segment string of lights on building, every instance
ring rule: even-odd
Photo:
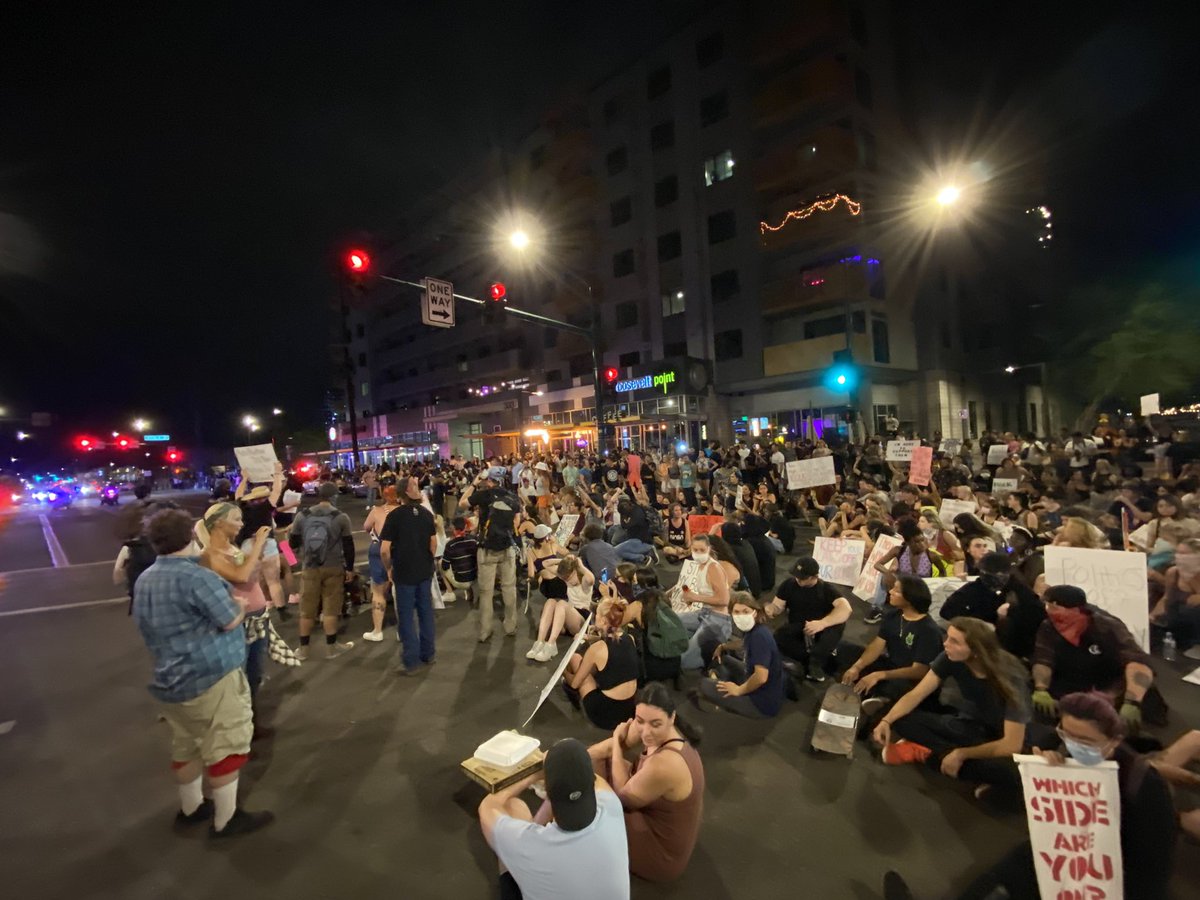
[[[503,381],[496,385],[483,385],[476,387],[469,387],[467,390],[469,394],[484,397],[510,390],[525,391],[537,396],[541,396],[543,392],[530,390],[530,380],[525,378]]]
[[[843,201],[851,215],[858,216],[861,211],[861,203],[843,194],[839,193],[832,196],[817,200],[804,207],[789,211],[778,225],[773,226],[764,221],[760,223],[760,233],[775,232],[779,231],[791,221],[807,219],[818,212],[830,212],[837,207],[838,203]]]
[[[1047,248],[1053,237],[1052,224],[1051,220],[1052,216],[1051,210],[1046,205],[1040,205],[1026,210],[1026,214],[1040,217],[1042,221],[1038,231],[1037,241],[1041,245],[1043,249]]]

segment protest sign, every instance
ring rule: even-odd
[[[1051,765],[1038,755],[1013,755],[1021,774],[1030,839],[1040,896],[1044,898],[1085,898],[1098,900],[1123,898],[1123,865],[1120,836],[1121,814],[1117,763],[1110,760],[1087,767],[1069,759],[1064,765]]]
[[[962,448],[962,441],[959,439],[944,439],[939,445],[939,451],[952,456],[960,452]]]
[[[1046,584],[1051,585],[1068,584],[1078,586],[1086,593],[1088,602],[1120,619],[1127,627],[1135,640],[1144,650],[1149,651],[1147,562],[1145,553],[1109,550],[1085,549],[1054,545],[1049,545],[1044,548]]]
[[[943,499],[939,511],[939,517],[944,525],[948,528],[953,528],[953,518],[962,513],[975,514],[977,507],[976,502],[951,499]]]
[[[1008,455],[1008,451],[1007,444],[993,444],[988,447],[986,465],[1000,465]]]
[[[1153,394],[1143,395],[1140,398],[1140,407],[1141,415],[1145,416],[1160,413],[1160,398],[1158,392]]]
[[[913,450],[917,448],[920,442],[916,440],[909,440],[899,439],[887,441],[885,459],[890,462],[909,462],[912,456]]]
[[[855,584],[862,569],[866,543],[860,540],[817,537],[814,541],[814,557],[820,566],[819,578],[828,582],[850,586]]]
[[[274,474],[275,466],[278,461],[273,443],[233,448],[244,479],[253,482],[268,482],[272,480]]]
[[[1016,491],[1018,487],[1018,479],[1012,478],[995,478],[992,483],[992,487],[993,493],[1001,495],[1011,493]]]
[[[911,464],[908,479],[913,485],[928,486],[931,477],[932,457],[933,451],[931,447],[918,446],[912,451]]]
[[[875,564],[881,560],[890,551],[903,543],[903,539],[899,537],[880,533],[878,538],[867,561],[854,584],[852,593],[862,600],[869,602],[875,597],[882,574],[875,568]]]
[[[947,624],[941,616],[941,609],[945,602],[958,590],[970,582],[976,580],[978,576],[953,576],[955,577],[929,578],[923,579],[930,591],[931,603],[928,613],[943,630]]]
[[[579,514],[567,514],[562,517],[558,525],[556,533],[556,539],[558,543],[565,546],[568,541],[572,538],[576,524],[579,520]]]
[[[570,659],[582,642],[594,617],[589,613],[562,659],[545,686],[540,693],[538,701],[532,712],[520,728],[525,729],[536,714],[549,695],[559,684],[566,667]]]
[[[814,458],[791,461],[786,463],[786,472],[788,489],[793,490],[834,484],[836,479],[833,456],[823,456]]]

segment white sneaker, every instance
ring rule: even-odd
[[[535,641],[533,645],[525,655],[527,659],[537,659],[543,645],[543,642],[539,641]]]
[[[559,655],[559,649],[557,643],[551,643],[547,642],[548,652],[548,659],[551,659]]]
[[[383,635],[382,631],[371,631],[363,634],[363,640],[371,642],[381,642],[383,639]]]
[[[551,659],[551,650],[552,646],[548,643],[543,643],[534,656],[532,657],[535,661],[544,663]]]

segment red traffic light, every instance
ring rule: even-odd
[[[81,436],[76,438],[76,445],[79,449],[88,450],[93,449],[96,443],[94,439],[86,436]]]
[[[365,273],[368,269],[370,265],[370,259],[368,254],[364,251],[360,249],[352,249],[347,254],[345,260],[347,268],[353,273]]]
[[[118,438],[116,442],[119,448],[124,449],[128,449],[131,445],[131,441],[126,437],[122,437],[124,436]]]
[[[619,370],[613,367],[609,367],[604,370],[603,375],[605,382],[611,384],[616,382],[619,377]]]
[[[490,296],[493,301],[501,301],[505,299],[506,295],[506,288],[504,284],[498,282],[490,284],[489,292]]]
[[[182,454],[178,451],[174,449],[169,449],[166,455],[166,459],[171,463],[178,462],[182,458]]]

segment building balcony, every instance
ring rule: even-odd
[[[769,67],[793,55],[811,52],[814,48],[841,43],[850,37],[851,31],[843,0],[810,0],[803,5],[801,14],[793,4],[773,4],[767,7],[766,14],[775,20],[759,22],[758,34],[752,53],[753,65],[762,68]]]
[[[761,193],[773,195],[784,193],[803,193],[852,172],[859,167],[858,152],[854,136],[849,130],[835,125],[828,125],[813,131],[797,133],[774,144],[777,149],[762,156],[753,165],[754,187]]]
[[[756,128],[763,128],[787,121],[805,113],[834,106],[853,104],[855,95],[853,73],[845,64],[830,57],[822,57],[774,77],[763,84],[754,98],[754,124]]]
[[[846,341],[844,333],[765,347],[763,351],[763,377],[827,370],[833,363],[834,353],[845,349]],[[852,340],[853,355],[856,360],[872,360],[872,344],[869,336],[862,334],[854,334]]]
[[[868,299],[868,282],[864,270],[859,266],[834,264],[782,276],[763,285],[761,296],[761,311],[764,316],[833,307],[848,300],[859,301]]]

